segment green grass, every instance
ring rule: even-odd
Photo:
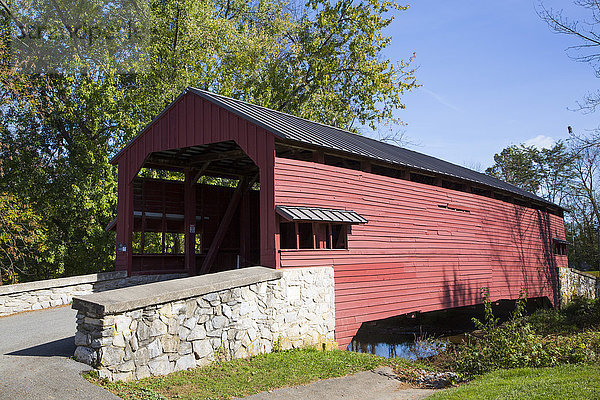
[[[466,384],[434,394],[429,400],[468,400],[472,399],[483,400],[488,399],[501,400],[515,400],[519,399],[534,400],[550,399],[554,400],[581,399],[600,399],[600,366],[580,365],[564,365],[551,368],[529,368],[497,371],[486,374]]]
[[[314,350],[292,350],[255,356],[251,358],[220,362],[204,367],[191,370],[177,372],[166,376],[149,378],[138,381],[112,383],[87,376],[87,379],[107,389],[125,400],[160,399],[227,399],[249,395],[282,387],[304,384],[323,379],[343,376],[361,371],[372,369],[380,365],[388,365],[398,368],[404,368],[410,372],[412,368],[410,363],[397,360],[391,360],[371,355],[338,350],[325,352]]]

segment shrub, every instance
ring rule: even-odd
[[[476,319],[472,320],[481,332],[480,337],[474,337],[456,351],[455,356],[457,370],[465,374],[476,375],[499,369],[554,366],[558,364],[592,362],[598,359],[600,352],[600,332],[588,332],[567,336],[544,337],[536,333],[532,326],[524,316],[525,306],[525,292],[523,291],[517,300],[515,309],[506,323],[499,325],[499,320],[493,314],[488,290],[484,288],[483,293],[485,312],[485,318],[483,322]],[[583,304],[578,304],[575,308],[579,310],[585,308]],[[580,317],[574,317],[578,322]]]
[[[580,331],[592,328],[598,328],[600,325],[600,302],[593,299],[588,299],[581,297],[574,297],[571,302],[561,309],[547,310],[539,310],[527,318],[537,332],[542,334],[565,333]]]

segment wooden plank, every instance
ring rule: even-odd
[[[470,194],[377,175],[309,162],[275,158],[275,196],[277,204],[351,209],[368,218],[369,224],[354,226],[348,241],[349,250],[342,252],[330,250],[284,251],[278,253],[282,267],[333,266],[335,271],[336,325],[336,340],[345,341],[361,324],[351,323],[346,330],[341,321],[353,317],[357,322],[382,318],[412,309],[437,309],[481,302],[479,288],[486,284],[496,298],[515,298],[521,286],[526,285],[531,293],[552,296],[554,289],[551,268],[538,256],[544,253],[548,232],[559,237],[564,234],[562,219],[551,215],[547,217],[548,229],[540,229],[539,212],[511,204]],[[457,208],[468,209],[471,213],[462,213],[437,207],[447,204]]]
[[[236,189],[229,203],[226,211],[220,223],[200,270],[199,269],[199,274],[204,274],[209,272],[215,259],[223,240],[224,239],[232,219],[239,205],[243,193],[247,191],[254,180],[250,181],[244,178],[239,181]]]

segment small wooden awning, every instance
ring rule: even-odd
[[[566,245],[571,245],[571,243],[566,240],[558,238],[552,238],[553,242]]]
[[[340,210],[324,208],[292,206],[276,206],[276,211],[280,216],[289,221],[302,221],[325,222],[356,224],[368,223],[367,219],[355,212],[350,210]]]

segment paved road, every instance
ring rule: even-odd
[[[26,313],[0,318],[0,400],[45,400],[49,399],[66,400],[84,399],[119,400],[119,398],[107,391],[88,382],[79,373],[89,370],[89,366],[69,359],[75,351],[74,340],[76,311],[67,307],[59,308]]]
[[[46,400],[50,399],[63,400],[120,400],[117,396],[88,382],[80,376],[81,372],[89,370],[88,366],[70,359],[74,352],[75,311],[67,307],[38,311],[0,318],[0,400]],[[431,394],[430,390],[403,388],[399,381],[387,377],[385,373],[369,372],[362,372],[355,375],[322,381],[303,386],[279,389],[270,393],[265,392],[246,398],[254,400],[281,400],[296,399],[333,400],[337,399],[352,400],[413,400],[422,399]]]

